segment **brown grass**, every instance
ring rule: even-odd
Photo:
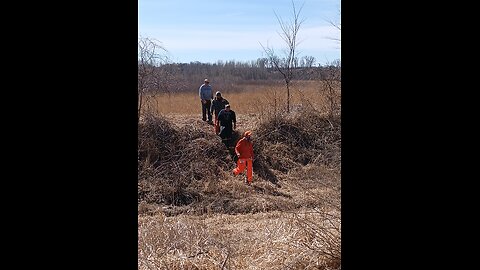
[[[312,248],[322,243],[316,242],[315,233],[320,234],[319,230],[305,230],[306,222],[323,220],[324,217],[317,212],[306,209],[302,209],[294,213],[281,211],[240,215],[227,215],[223,214],[199,216],[183,215],[168,217],[161,214],[153,216],[139,217],[138,241],[138,261],[139,269],[338,269],[340,264],[339,258],[332,259],[324,254],[325,248]],[[330,220],[339,226],[338,212],[336,218]],[[331,230],[333,235],[339,231]]]
[[[248,84],[242,85],[244,90],[234,92],[227,89],[217,89],[212,85],[214,91],[221,91],[223,97],[229,100],[232,109],[238,114],[268,115],[274,110],[275,100],[276,98],[278,110],[282,110],[286,103],[286,87],[279,83],[275,85],[266,85]],[[190,115],[197,114],[201,114],[201,104],[198,95],[198,89],[192,89],[191,93],[165,94],[158,94],[153,97],[151,101],[153,106],[158,113],[163,115],[174,114],[185,114]],[[318,111],[325,113],[327,109],[327,99],[322,82],[314,81],[305,81],[303,82],[293,82],[291,92],[291,104],[295,107],[301,104],[307,105],[310,104],[315,107]],[[339,94],[338,99],[341,99]]]
[[[220,90],[230,102],[237,115],[237,129],[234,134],[236,139],[247,129],[253,130],[255,158],[254,165],[254,181],[251,187],[243,184],[243,175],[234,177],[231,172],[235,164],[230,151],[213,132],[213,127],[201,120],[201,107],[195,90],[190,94],[155,96],[150,103],[160,117],[150,115],[143,118],[139,126],[138,239],[138,269],[340,269],[341,254],[340,249],[341,238],[340,199],[341,195],[340,174],[341,151],[340,116],[328,117],[327,97],[319,82],[300,82],[293,86],[292,112],[286,115],[283,107],[285,90],[283,86],[263,85],[244,85],[247,90],[230,93],[226,90]]]

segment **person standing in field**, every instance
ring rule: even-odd
[[[202,120],[206,122],[208,117],[208,122],[209,124],[213,124],[212,119],[211,106],[211,102],[213,98],[213,91],[208,79],[205,79],[203,84],[199,87],[199,96],[201,101],[202,107]]]
[[[243,138],[238,141],[235,147],[235,152],[238,158],[237,163],[237,167],[232,171],[235,176],[241,173],[247,168],[246,175],[246,179],[245,183],[248,185],[251,185],[253,176],[253,160],[254,158],[253,145],[251,137],[252,131],[245,131]]]
[[[230,104],[226,104],[224,109],[223,109],[219,112],[217,120],[219,123],[220,128],[219,130],[219,134],[218,134],[222,139],[222,140],[227,146],[231,139],[233,130],[236,129],[236,115],[234,111],[230,109]]]
[[[215,134],[217,134],[218,135],[220,131],[220,126],[218,122],[218,115],[221,110],[224,109],[226,104],[229,104],[229,101],[227,99],[223,98],[220,91],[217,91],[214,100],[212,101],[211,110],[212,114],[213,112],[214,118],[214,124],[215,124],[214,128]]]

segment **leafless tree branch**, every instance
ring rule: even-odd
[[[286,44],[286,48],[284,52],[284,58],[280,58],[275,52],[274,49],[268,46],[266,47],[261,44],[262,47],[266,54],[269,61],[276,70],[281,73],[285,81],[287,93],[287,112],[290,112],[290,85],[293,78],[293,72],[297,65],[298,60],[297,57],[297,47],[299,43],[297,39],[300,28],[305,19],[300,18],[300,14],[304,4],[297,10],[295,4],[292,0],[292,19],[286,23],[275,11],[274,13],[280,26],[281,30],[278,34]]]

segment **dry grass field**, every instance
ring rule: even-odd
[[[292,88],[292,110],[285,114],[286,92],[284,85],[243,85],[244,91],[231,92],[226,89],[216,89],[213,81],[214,92],[219,90],[230,103],[237,116],[237,128],[233,136],[237,140],[245,130],[252,130],[255,156],[252,186],[244,185],[242,175],[234,176],[230,171],[236,166],[230,150],[213,131],[213,127],[201,120],[201,108],[196,88],[189,93],[155,95],[147,100],[146,113],[139,126],[138,238],[138,269],[341,269],[341,182],[340,89],[327,93],[319,82],[296,82]],[[336,105],[334,113],[330,110],[333,99]]]
[[[275,108],[275,101],[278,109],[286,105],[286,89],[284,85],[280,83],[272,85],[261,85],[248,83],[235,87],[245,89],[241,91],[231,91],[228,89],[216,89],[214,81],[211,84],[214,91],[220,91],[223,97],[229,101],[232,109],[238,114],[247,114],[270,115]],[[201,108],[197,88],[187,93],[169,94],[159,94],[150,99],[149,103],[153,110],[161,114],[197,114],[201,113]],[[327,111],[329,106],[327,94],[324,90],[322,82],[314,81],[304,81],[300,82],[293,82],[291,88],[291,104],[302,104],[306,105],[310,103],[319,111],[323,113]],[[341,106],[339,89],[335,97],[337,104]]]

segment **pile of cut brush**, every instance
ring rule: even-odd
[[[191,183],[208,179],[213,180],[218,179],[221,171],[231,169],[233,163],[227,149],[219,137],[212,132],[206,132],[199,127],[194,125],[178,129],[164,118],[151,116],[145,119],[138,127],[138,164],[139,202],[158,203],[181,205],[189,204],[199,195],[197,190],[188,189]]]
[[[261,123],[256,130],[254,149],[257,157],[257,164],[254,164],[254,171],[261,175],[267,175],[268,169],[272,169],[284,173],[296,168],[311,164],[323,165],[331,167],[339,168],[341,159],[341,126],[340,117],[331,119],[311,110],[301,110],[297,112],[283,117],[275,117]]]
[[[138,126],[138,202],[181,206],[204,200],[212,203],[216,197],[220,200],[225,200],[220,193],[225,193],[225,189],[219,188],[212,188],[214,184],[207,191],[201,186],[231,178],[231,171],[235,166],[235,162],[232,158],[232,152],[222,142],[220,137],[211,132],[205,131],[201,126],[193,124],[178,128],[162,117],[148,117]],[[334,119],[328,119],[314,111],[304,110],[290,115],[272,118],[259,123],[257,127],[253,129],[254,149],[255,157],[253,168],[257,183],[263,181],[274,184],[278,183],[278,174],[285,174],[293,169],[312,164],[340,168],[340,146],[341,142],[340,131],[340,118]],[[233,146],[241,135],[235,130]]]

